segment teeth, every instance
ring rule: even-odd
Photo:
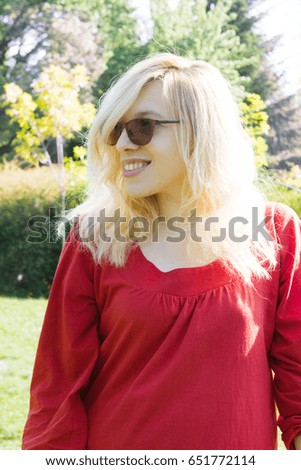
[[[136,162],[138,163],[124,164],[124,169],[127,171],[129,171],[141,168],[146,166],[149,164],[146,162]]]

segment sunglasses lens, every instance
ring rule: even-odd
[[[152,137],[155,123],[153,120],[147,119],[136,119],[129,122],[126,127],[129,139],[136,145],[145,145],[150,142]]]
[[[112,131],[109,136],[108,141],[108,145],[112,146],[116,144],[122,132],[124,127],[121,123],[117,123]]]
[[[126,124],[118,123],[116,125],[109,136],[108,141],[108,145],[113,146],[117,143],[125,126],[126,128],[129,139],[135,144],[138,145],[145,145],[150,142],[152,138],[155,125],[155,121],[150,119],[135,119],[130,121]]]

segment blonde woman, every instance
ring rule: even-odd
[[[256,175],[252,147],[241,124],[239,110],[228,83],[217,69],[205,62],[164,53],[151,56],[134,65],[105,94],[89,134],[88,153],[90,186],[86,200],[68,216],[77,220],[64,246],[55,276],[37,352],[32,381],[30,410],[23,436],[23,449],[277,449],[276,404],[279,410],[278,422],[287,449],[301,449],[301,320],[300,221],[295,213],[285,205],[267,202],[254,185]]]

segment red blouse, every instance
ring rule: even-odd
[[[163,273],[146,259],[138,246],[131,252],[125,266],[119,269],[105,261],[101,266],[94,263],[90,252],[84,249],[72,232],[61,254],[49,300],[36,357],[31,387],[30,409],[23,437],[23,449],[253,449],[277,449],[275,400],[280,412],[279,423],[286,447],[294,450],[293,440],[301,431],[301,316],[300,221],[294,212],[283,204],[269,203],[267,212],[273,216],[268,226],[272,236],[282,243],[277,268],[273,270],[271,280],[256,280],[253,288],[247,287],[240,277],[229,273],[219,260],[202,267],[182,268]]]

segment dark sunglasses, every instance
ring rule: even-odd
[[[125,127],[129,140],[133,143],[137,145],[142,146],[148,144],[151,140],[153,136],[155,126],[159,124],[179,123],[181,121],[163,120],[158,120],[142,118],[138,118],[129,121],[125,123],[118,122],[110,134],[107,143],[111,146],[115,146],[122,133]]]

